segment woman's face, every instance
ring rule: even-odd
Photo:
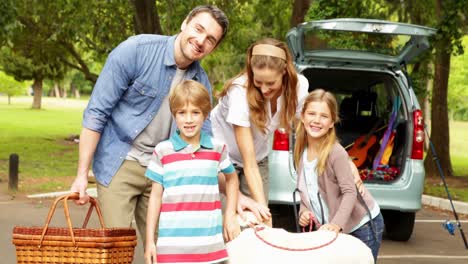
[[[285,70],[279,71],[267,68],[252,68],[253,74],[253,80],[254,86],[261,90],[263,96],[267,99],[278,98],[282,91],[282,81]]]

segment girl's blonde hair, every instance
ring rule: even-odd
[[[212,108],[211,103],[211,98],[208,91],[205,86],[198,82],[191,80],[184,80],[173,88],[170,93],[169,98],[169,104],[171,112],[174,116],[178,110],[184,107],[189,103],[195,106],[200,108],[206,120]]]
[[[282,107],[280,110],[280,127],[285,128],[289,133],[290,123],[294,118],[298,102],[297,97],[297,86],[298,80],[296,71],[293,64],[292,57],[285,43],[275,39],[270,38],[266,38],[256,42],[249,47],[247,51],[246,62],[246,67],[235,77],[227,81],[218,97],[225,96],[232,86],[234,80],[245,74],[247,75],[247,81],[246,85],[247,93],[247,97],[252,123],[264,133],[267,133],[266,128],[270,120],[268,116],[264,97],[260,89],[254,86],[253,68],[260,69],[269,69],[284,73],[282,81]],[[286,56],[286,60],[277,57],[264,55],[252,55],[252,51],[255,46],[261,44],[265,44],[272,45],[284,50]]]
[[[313,102],[325,102],[330,110],[332,120],[335,124],[339,121],[338,108],[335,96],[331,93],[322,89],[315,89],[305,99],[301,114],[303,118],[308,105]],[[337,139],[334,125],[321,139],[319,143],[318,152],[317,175],[322,175],[325,170],[327,161],[330,153]],[[297,169],[298,167],[304,151],[308,145],[308,141],[307,139],[308,135],[302,122],[299,122],[296,131],[296,141],[294,151],[294,163]]]

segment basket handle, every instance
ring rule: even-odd
[[[73,244],[74,244],[76,248],[76,242],[74,237],[73,228],[71,221],[70,216],[68,205],[68,199],[75,200],[79,200],[79,193],[72,193],[64,195],[57,198],[49,211],[46,221],[45,225],[42,232],[41,237],[39,244],[39,249],[42,245],[42,243],[48,228],[51,220],[55,212],[58,203],[62,200],[64,200],[64,209],[65,217],[67,222],[68,228],[70,232]],[[102,213],[98,203],[95,198],[89,196],[90,200],[90,206],[84,221],[82,228],[86,228],[90,218],[93,208],[96,208],[96,212],[98,216],[101,227],[104,228],[104,223]]]

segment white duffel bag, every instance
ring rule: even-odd
[[[272,228],[262,225],[258,225],[251,228],[244,229],[238,237],[226,245],[229,256],[229,264],[236,264],[282,263],[292,264],[329,263],[345,263],[368,264],[374,263],[372,252],[362,241],[350,235],[328,231],[320,231],[300,233],[290,233],[283,229],[276,228]]]

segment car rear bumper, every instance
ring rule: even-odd
[[[423,204],[421,202],[424,185],[425,172],[422,160],[407,159],[403,172],[399,179],[393,182],[381,184],[377,183],[366,183],[366,186],[373,196],[379,205],[381,209],[385,209],[410,212],[419,210]],[[270,181],[269,204],[293,204],[293,193],[296,187],[296,175],[291,173],[289,155],[288,151],[272,151],[269,156],[269,175]],[[296,196],[296,203],[300,200],[298,193]]]

